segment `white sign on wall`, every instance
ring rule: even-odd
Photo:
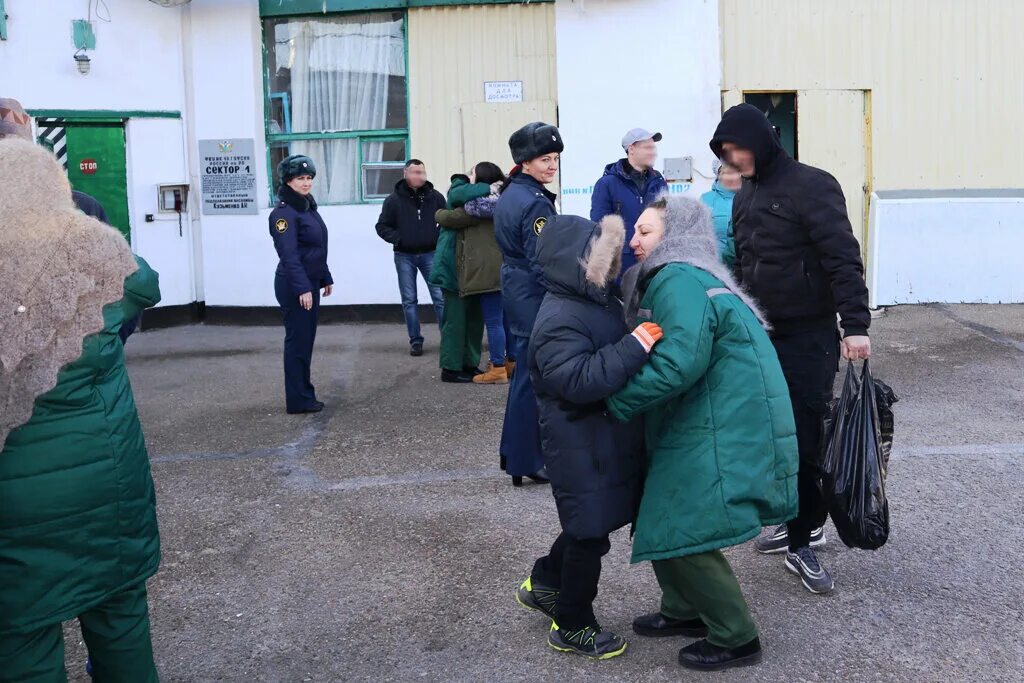
[[[254,160],[254,139],[199,140],[202,205],[202,213],[206,215],[235,214],[257,214],[256,181],[256,170]]]
[[[485,82],[485,101],[488,103],[502,103],[523,102],[523,81],[493,81],[491,82]]]

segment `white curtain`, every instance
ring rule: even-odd
[[[278,67],[288,67],[291,71],[292,132],[376,130],[386,128],[390,77],[405,75],[405,49],[401,18],[379,13],[293,20],[278,26],[276,58]],[[359,143],[357,139],[297,141],[291,143],[291,153],[309,155],[318,166],[317,188],[314,193],[323,203],[348,203],[358,201]],[[364,162],[381,161],[382,144],[366,144]],[[283,49],[283,39],[288,39],[288,49]]]

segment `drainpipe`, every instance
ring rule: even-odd
[[[185,148],[184,153],[191,190],[189,205],[189,221],[191,233],[192,252],[190,261],[193,301],[199,303],[205,302],[203,245],[201,211],[202,202],[200,178],[198,166],[198,146],[195,134],[195,96],[193,80],[192,7],[185,4],[181,9],[181,47],[185,111],[183,117],[185,137]]]

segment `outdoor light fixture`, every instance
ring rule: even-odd
[[[90,59],[84,49],[80,49],[73,55],[79,72],[84,75],[89,73],[91,64],[90,63]]]
[[[192,0],[149,0],[152,2],[161,6],[166,7],[174,7],[183,5],[188,3]]]

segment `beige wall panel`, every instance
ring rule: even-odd
[[[901,189],[996,188],[1024,186],[1024,166],[1018,162],[1023,147],[1014,125],[1024,119],[1024,79],[1021,75],[1021,28],[1024,24],[1024,1],[1008,0],[721,0],[723,59],[723,90],[872,90],[873,184],[876,190]],[[798,126],[815,125],[801,114]]]
[[[554,123],[557,95],[555,68],[554,4],[495,5],[415,9],[409,11],[409,74],[411,155],[423,159],[435,184],[443,191],[452,172],[463,172],[472,164],[488,158],[507,170],[512,166],[506,143],[513,130],[539,117]],[[484,81],[523,81],[524,103],[485,104]]]
[[[863,248],[865,244],[865,198],[867,174],[865,149],[865,92],[857,90],[809,90],[797,92],[798,123],[797,128],[799,157],[802,162],[828,170],[839,182],[842,187],[852,228]],[[802,125],[805,119],[814,121],[814,125]]]

